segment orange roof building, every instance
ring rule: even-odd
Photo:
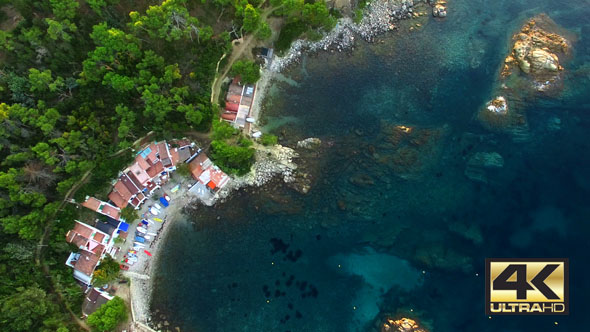
[[[93,197],[87,197],[85,203],[84,201],[81,205],[99,213],[112,218],[119,221],[121,212],[119,208],[110,204],[97,199]]]
[[[90,285],[93,273],[101,258],[105,253],[110,244],[111,235],[107,234],[92,226],[76,221],[75,227],[66,233],[66,241],[75,245],[80,249],[80,253],[71,253],[65,264],[74,269],[74,277],[88,285]]]

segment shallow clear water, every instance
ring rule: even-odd
[[[227,202],[171,225],[155,274],[153,309],[183,331],[368,331],[380,312],[413,317],[434,331],[568,331],[586,328],[590,286],[584,278],[590,256],[588,242],[590,211],[590,145],[587,132],[590,125],[590,3],[586,1],[479,1],[451,0],[446,21],[423,20],[420,31],[394,33],[375,45],[359,45],[351,55],[321,54],[306,59],[275,83],[263,114],[266,127],[281,137],[282,143],[293,146],[299,138],[320,137],[324,143],[318,152],[302,152],[302,166],[312,179],[312,190],[304,196],[277,181],[263,188],[238,192]],[[531,100],[527,105],[528,139],[516,142],[508,133],[486,131],[475,118],[476,112],[492,97],[499,68],[507,51],[510,37],[527,19],[542,11],[577,36],[572,60],[566,64],[565,91],[558,98]],[[489,320],[484,311],[484,259],[488,257],[570,257],[570,315],[565,317],[495,317]],[[477,152],[497,152],[504,158],[504,167],[485,173],[487,183],[470,180],[465,175],[468,160]],[[413,137],[401,142],[405,155],[392,146],[392,128],[399,125],[413,127]]]

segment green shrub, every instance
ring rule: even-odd
[[[94,331],[110,331],[115,329],[119,323],[123,322],[127,317],[127,309],[124,301],[120,297],[116,297],[104,304],[95,312],[91,314],[88,318],[88,324],[92,327]]]
[[[247,147],[230,145],[223,141],[215,140],[211,144],[211,158],[215,163],[218,166],[223,170],[228,173],[242,175],[248,173],[254,161],[254,149]]]
[[[262,145],[268,146],[277,144],[278,140],[278,137],[274,135],[270,134],[264,134],[259,140]]]
[[[286,24],[280,31],[278,39],[275,44],[277,52],[283,52],[289,49],[292,42],[298,38],[304,33],[308,30],[308,28],[305,23],[299,20],[297,20]]]
[[[232,66],[232,71],[231,69],[233,75],[240,75],[242,82],[247,83],[253,83],[257,82],[260,78],[260,66],[256,63],[252,61],[248,60],[237,60]]]

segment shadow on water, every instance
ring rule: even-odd
[[[576,331],[587,325],[589,285],[583,277],[587,272],[590,205],[590,145],[587,130],[590,126],[590,20],[590,7],[583,1],[476,1],[454,0],[449,2],[450,17],[443,21],[428,20],[420,31],[400,32],[374,45],[359,45],[352,55],[319,54],[308,57],[302,66],[292,68],[269,95],[263,119],[284,144],[293,145],[300,139],[315,136],[323,140],[321,153],[314,154],[311,173],[318,174],[308,195],[299,194],[277,180],[263,188],[242,190],[214,208],[201,208],[181,222],[172,225],[156,271],[153,304],[156,320],[178,326],[184,331],[369,331],[379,312],[412,316],[434,331]],[[473,117],[489,98],[512,35],[525,20],[541,12],[546,12],[559,24],[578,35],[561,97],[535,100],[526,109],[532,140],[516,143],[505,134],[486,131]],[[571,313],[568,317],[488,317],[484,313],[484,259],[488,257],[570,257]],[[502,157],[503,167],[483,170],[473,166],[476,154],[494,152]]]

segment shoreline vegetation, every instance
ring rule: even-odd
[[[303,52],[352,50],[357,36],[371,43],[376,36],[398,28],[396,21],[428,15],[434,1],[393,0],[351,3],[340,8],[355,19],[347,17],[321,0],[307,3],[302,1],[256,0],[231,3],[221,0],[200,4],[179,0],[166,0],[154,5],[133,1],[96,1],[52,0],[45,2],[0,0],[0,99],[0,160],[0,234],[6,244],[0,262],[5,273],[1,280],[8,286],[0,294],[2,328],[14,331],[69,331],[90,330],[98,327],[79,319],[85,294],[72,277],[72,272],[64,263],[70,252],[81,249],[64,243],[64,236],[78,220],[89,225],[96,224],[96,215],[82,212],[79,206],[89,194],[106,203],[112,182],[133,158],[133,152],[151,141],[183,137],[202,142],[211,141],[211,126],[218,120],[219,107],[216,103],[221,84],[237,61],[250,58],[254,45],[276,37],[282,27],[293,24],[305,27],[289,36],[289,50],[283,57],[275,57],[270,66],[262,71],[253,105],[253,116],[258,120],[261,104],[274,75],[298,60]],[[254,149],[250,173],[237,177],[218,194],[221,200],[232,191],[245,186],[261,186],[279,174],[285,182],[295,182],[296,150],[272,144],[277,138],[268,137],[259,144],[237,134],[212,147],[212,160],[222,152]],[[151,286],[132,282],[133,299],[141,298],[141,305],[132,311],[138,322],[148,320]],[[169,210],[167,225],[178,218],[181,203]],[[164,225],[157,239],[165,238],[168,227]],[[149,274],[150,264],[146,261],[141,271]],[[285,24],[271,27],[271,19]],[[152,244],[157,253],[161,239]],[[23,316],[23,312],[36,312],[31,316]],[[361,6],[364,14],[360,20]]]

